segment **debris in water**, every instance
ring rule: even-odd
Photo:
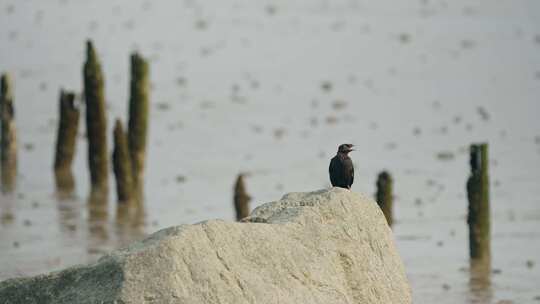
[[[347,102],[346,102],[342,100],[335,100],[332,104],[333,109],[335,110],[339,110],[343,109],[347,107]]]
[[[388,150],[395,150],[397,147],[397,143],[393,142],[389,142],[385,144],[384,147]]]
[[[450,151],[441,151],[436,154],[436,158],[439,160],[444,161],[453,160],[455,157],[454,153]]]
[[[182,183],[186,182],[187,178],[183,175],[177,175],[175,179],[177,183]]]
[[[277,10],[276,6],[272,5],[267,5],[265,9],[267,14],[270,16],[272,16],[276,14]]]
[[[534,261],[530,260],[527,260],[526,263],[527,268],[531,269],[532,268],[534,267]]]
[[[329,124],[336,124],[338,122],[338,118],[332,115],[326,117],[326,123]]]
[[[259,125],[252,125],[251,128],[253,132],[257,133],[261,133],[263,131],[263,127]]]
[[[321,85],[321,89],[326,92],[330,92],[333,88],[333,86],[331,82],[329,81],[323,81]]]
[[[406,33],[400,33],[398,37],[400,42],[403,44],[407,44],[408,43],[411,41],[411,38],[410,34]]]
[[[460,43],[461,48],[464,49],[471,49],[475,47],[476,46],[476,42],[473,40],[467,39],[463,39]]]
[[[185,87],[187,83],[187,78],[181,76],[176,79],[177,86],[178,85],[180,87]]]
[[[260,87],[260,83],[256,80],[251,80],[250,83],[250,87],[254,90],[258,89]]]
[[[156,103],[156,105],[157,109],[162,111],[166,111],[170,109],[170,105],[166,102],[160,102]]]
[[[285,129],[283,128],[276,128],[275,130],[274,128],[274,133],[273,133],[275,138],[279,140],[279,139],[283,138],[283,137],[285,134]]]
[[[32,151],[34,148],[34,144],[32,143],[25,143],[23,146],[25,150],[30,151]]]
[[[490,118],[490,116],[486,109],[481,106],[480,106],[478,107],[477,108],[477,112],[484,121],[488,121]]]
[[[199,30],[203,30],[207,29],[208,25],[207,21],[200,19],[195,22],[195,28]]]
[[[443,126],[439,128],[441,129],[439,130],[441,134],[447,134],[448,132],[448,128],[447,126]]]
[[[16,40],[18,36],[18,32],[16,31],[10,31],[8,35],[8,39],[11,41],[12,41]]]

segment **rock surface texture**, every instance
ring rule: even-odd
[[[401,260],[394,245],[391,232],[380,209],[371,198],[339,188],[306,193],[292,193],[275,202],[265,204],[257,208],[241,223],[214,220],[168,228],[155,233],[145,240],[104,256],[95,264],[70,268],[60,272],[30,278],[12,279],[0,283],[0,298],[2,303],[232,303],[310,303],[374,303],[389,304],[412,303],[410,289]]]

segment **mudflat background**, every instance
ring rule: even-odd
[[[194,1],[28,1],[0,1],[0,71],[12,73],[19,141],[19,172],[17,188],[13,194],[0,194],[0,279],[46,272],[97,259],[101,254],[168,226],[214,218],[233,219],[232,188],[237,173],[246,172],[247,191],[253,196],[252,206],[277,199],[290,191],[311,191],[329,186],[327,167],[339,144],[346,142],[357,144],[357,151],[351,154],[357,171],[353,191],[373,193],[377,172],[387,168],[395,178],[395,238],[413,288],[414,303],[540,303],[540,203],[540,1],[359,1],[266,1],[226,0],[214,2]],[[135,225],[117,218],[114,190],[110,194],[108,213],[94,213],[86,202],[89,188],[84,127],[81,123],[78,150],[73,170],[77,181],[76,197],[65,201],[56,198],[52,168],[58,115],[59,88],[81,91],[85,40],[92,38],[101,58],[106,80],[109,128],[117,116],[126,121],[129,84],[129,54],[136,50],[151,60],[152,93],[144,213]],[[480,275],[469,270],[465,183],[468,175],[468,144],[481,141],[489,141],[492,215],[492,272]]]

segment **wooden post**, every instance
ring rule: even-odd
[[[239,174],[236,181],[234,189],[234,203],[236,215],[236,218],[238,221],[248,216],[250,211],[249,206],[249,202],[251,198],[247,193],[245,187],[243,174]]]
[[[392,226],[393,222],[393,214],[392,210],[393,206],[393,193],[392,195],[393,181],[391,175],[386,171],[382,171],[384,172],[379,173],[376,184],[377,188],[376,196],[376,200],[382,211],[386,219],[389,226]]]
[[[469,228],[469,240],[470,258],[475,259],[490,260],[490,217],[489,194],[488,157],[488,146],[485,142],[481,144],[474,144],[470,146],[470,162],[471,172],[467,182],[468,206],[468,212],[467,221]]]
[[[75,184],[73,174],[71,168],[75,153],[80,113],[79,107],[75,103],[75,93],[60,90],[59,111],[60,115],[57,135],[55,159],[54,164],[55,177],[57,189],[65,193],[73,192]]]
[[[0,173],[1,179],[2,191],[6,192],[10,192],[14,190],[16,180],[17,168],[17,142],[16,129],[14,115],[15,114],[13,101],[14,102],[11,82],[10,78],[7,74],[3,74],[0,78],[0,150],[0,164],[1,168]]]
[[[128,134],[128,141],[134,184],[141,194],[144,178],[148,121],[149,103],[149,91],[150,87],[149,78],[149,65],[145,59],[135,52],[131,57],[131,79],[130,90],[129,111]]]
[[[114,132],[114,148],[112,156],[114,173],[116,178],[116,185],[118,201],[122,203],[126,203],[132,201],[133,189],[133,177],[132,175],[130,158],[127,141],[127,136],[122,126],[120,119],[117,119],[115,123]]]
[[[84,68],[84,92],[86,104],[86,122],[88,141],[88,151],[89,163],[92,191],[94,194],[98,192],[104,195],[108,192],[108,165],[107,134],[107,127],[104,88],[104,79],[98,57],[91,41],[87,41],[87,56]]]

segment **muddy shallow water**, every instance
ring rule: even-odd
[[[540,42],[540,3],[536,1],[358,1],[221,1],[212,4],[199,1],[0,1],[0,72],[9,71],[14,79],[16,116],[19,140],[19,169],[16,192],[0,195],[0,279],[46,272],[97,259],[100,255],[167,226],[215,218],[233,219],[232,188],[237,173],[247,172],[246,184],[253,206],[280,198],[285,192],[314,190],[328,186],[327,166],[339,143],[353,142],[359,149],[351,155],[357,172],[353,191],[373,193],[376,173],[387,168],[395,179],[395,238],[412,285],[415,303],[540,303],[540,186]],[[60,87],[81,92],[85,39],[93,38],[105,72],[109,128],[116,116],[126,121],[129,78],[129,54],[136,49],[151,60],[152,93],[144,210],[129,221],[117,210],[115,192],[111,191],[107,211],[89,208],[85,131],[81,124],[74,169],[77,184],[74,198],[60,199],[55,192],[52,166],[57,120],[57,105]],[[492,215],[492,271],[471,271],[468,258],[465,181],[468,175],[468,144],[478,141],[489,141]]]

